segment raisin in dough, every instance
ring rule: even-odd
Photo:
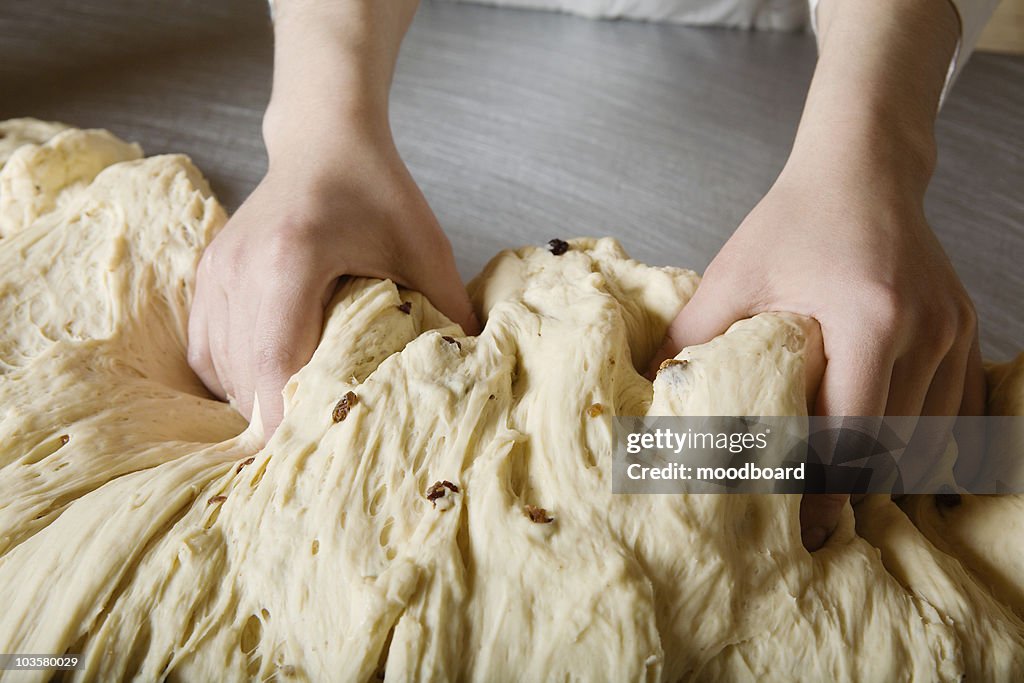
[[[0,292],[0,541],[0,652],[81,653],[85,668],[64,674],[67,680],[575,680],[1020,680],[1024,673],[1021,498],[964,498],[961,506],[939,510],[933,497],[874,498],[846,511],[827,547],[811,556],[800,545],[797,496],[611,495],[612,417],[617,414],[803,414],[822,367],[817,326],[794,315],[759,314],[705,345],[685,349],[652,385],[639,374],[699,279],[690,271],[637,264],[611,239],[576,239],[562,256],[535,247],[500,253],[470,287],[485,330],[469,338],[420,296],[382,280],[352,279],[335,295],[315,357],[285,387],[286,418],[267,446],[230,407],[211,399],[186,365],[186,327],[194,270],[203,248],[227,219],[198,172],[184,156],[149,157],[102,131],[43,129],[24,122],[5,125],[27,132],[0,172]],[[1021,412],[1024,359],[992,372],[994,407]],[[6,672],[1,680],[47,681],[50,672]],[[440,480],[443,496],[425,495]],[[334,407],[351,391],[346,411]]]

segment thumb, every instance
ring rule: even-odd
[[[648,369],[648,377],[653,377],[657,372],[662,362],[677,355],[683,348],[705,343],[724,333],[733,323],[747,316],[748,312],[746,306],[734,297],[722,296],[704,286],[699,286],[694,295],[670,324],[663,343],[652,359]]]
[[[282,391],[289,379],[309,361],[318,344],[322,331],[325,302],[334,286],[333,280],[327,288],[312,279],[293,283],[291,287],[275,290],[261,301],[257,321],[253,351],[255,363],[255,393],[259,404],[265,438],[269,440],[282,420],[284,409]]]
[[[419,278],[409,283],[411,288],[420,292],[440,311],[451,320],[461,326],[466,335],[477,335],[480,331],[480,324],[475,314],[465,286],[455,266],[454,260],[442,266],[439,270]]]

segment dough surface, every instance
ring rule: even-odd
[[[86,663],[67,680],[488,681],[520,680],[1009,681],[1024,679],[1024,497],[970,497],[948,508],[930,496],[870,498],[850,509],[825,548],[811,556],[801,548],[796,495],[611,495],[612,417],[617,414],[806,414],[806,395],[822,365],[817,325],[796,316],[765,314],[737,323],[724,336],[679,354],[691,362],[661,372],[653,386],[638,373],[699,281],[696,273],[637,264],[611,239],[576,239],[561,257],[535,247],[500,253],[469,288],[485,331],[468,338],[419,295],[382,280],[352,279],[334,296],[317,353],[285,388],[286,418],[265,449],[237,412],[211,399],[185,363],[187,317],[197,259],[227,218],[198,171],[182,156],[143,157],[140,149],[105,133],[22,120],[0,124],[0,292],[0,605],[0,653],[80,653]],[[990,411],[1021,415],[1024,405],[1024,355],[1015,364],[991,369]],[[50,672],[4,671],[0,680],[48,681]]]

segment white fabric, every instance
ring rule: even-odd
[[[949,68],[940,103],[944,101],[949,91],[975,47],[982,31],[988,20],[991,16],[999,0],[948,0],[956,8],[960,23],[960,37]],[[810,11],[811,27],[816,33],[816,10],[820,0],[808,0]]]
[[[783,30],[797,30],[808,27],[815,28],[814,16],[819,0],[719,0],[467,0],[475,3],[561,11],[593,18],[615,19],[619,18],[698,25],[714,25],[756,29]],[[943,99],[976,45],[983,28],[999,0],[949,0],[957,10],[961,25],[961,37],[949,69],[943,95]]]
[[[800,30],[808,25],[807,3],[802,0],[467,0],[475,3],[561,11],[591,18],[616,19],[629,19],[697,25],[711,25],[764,30]]]

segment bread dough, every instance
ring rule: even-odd
[[[182,155],[142,158],[139,149],[102,132],[6,123],[25,140],[0,171],[3,235],[0,247],[0,573],[0,653],[82,653],[84,664],[69,680],[472,680],[648,680],[1021,680],[1024,676],[1024,502],[1018,497],[965,497],[960,507],[940,508],[931,496],[869,499],[845,515],[826,548],[810,556],[801,546],[796,495],[612,495],[612,416],[618,414],[806,414],[806,393],[821,371],[817,326],[797,316],[765,314],[737,323],[719,339],[681,352],[691,363],[661,373],[653,386],[639,374],[699,279],[690,271],[637,264],[611,239],[576,239],[561,257],[535,247],[502,252],[470,286],[485,330],[469,338],[420,296],[387,282],[353,278],[333,298],[317,353],[285,388],[285,420],[265,449],[237,412],[210,398],[185,361],[187,316],[196,261],[226,217],[199,173]],[[992,405],[1019,413],[1024,397],[1024,355],[1011,367],[993,370]],[[47,680],[50,672],[3,671],[2,680]],[[432,483],[446,481],[441,499],[426,499]]]
[[[43,144],[60,132],[70,127],[60,122],[48,122],[30,118],[20,118],[0,121],[0,165],[6,163],[12,154],[21,147],[27,144]]]

